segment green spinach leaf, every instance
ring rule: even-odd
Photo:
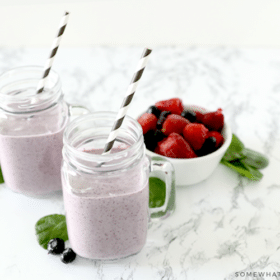
[[[64,215],[54,214],[43,217],[36,222],[35,229],[37,238],[39,245],[46,249],[49,241],[54,238],[60,238],[64,240],[64,241],[68,240],[67,228],[66,223],[66,219]]]

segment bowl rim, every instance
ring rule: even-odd
[[[217,150],[207,155],[199,157],[193,158],[173,158],[165,156],[155,153],[151,151],[146,148],[146,154],[147,154],[152,157],[159,156],[157,157],[162,157],[169,160],[172,160],[172,162],[181,163],[188,161],[186,162],[195,162],[203,160],[212,159],[210,158],[215,157],[225,152],[229,146],[231,142],[232,138],[232,132],[229,126],[226,122],[224,122],[224,126],[222,130],[222,134],[224,135],[225,141]],[[184,109],[193,110],[191,111],[209,112],[213,112],[200,106],[189,104],[191,105],[184,105]]]

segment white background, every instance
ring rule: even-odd
[[[190,46],[194,45],[207,46],[219,45],[234,46],[265,47],[280,47],[280,1],[276,0],[96,0],[88,1],[70,0],[66,1],[60,0],[0,0],[0,46],[24,46],[49,47],[55,35],[61,17],[66,9],[71,13],[68,26],[62,41],[62,46],[67,46],[122,45],[154,46],[165,45],[183,45]]]

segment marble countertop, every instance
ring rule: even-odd
[[[156,101],[177,96],[183,99],[184,103],[201,105],[211,110],[223,108],[225,119],[246,146],[269,155],[270,165],[263,170],[264,178],[259,182],[252,182],[240,176],[221,164],[207,180],[195,185],[177,188],[176,210],[173,215],[161,222],[153,223],[148,232],[148,240],[142,251],[137,255],[114,262],[94,261],[77,257],[74,263],[67,265],[61,263],[58,257],[49,255],[37,243],[34,231],[34,226],[38,219],[48,214],[65,213],[61,193],[42,199],[31,198],[14,193],[0,184],[0,214],[1,228],[0,280],[39,279],[53,279],[140,280],[144,279],[163,280],[280,279],[280,101],[280,49],[193,48],[169,47],[154,49],[128,114],[135,117]],[[80,49],[60,48],[53,67],[60,74],[66,101],[83,105],[93,111],[102,110],[117,111],[121,103],[143,48],[98,47]],[[15,49],[5,48],[0,50],[0,72],[15,67],[26,65],[43,65],[49,53],[49,49],[33,49],[27,48]]]

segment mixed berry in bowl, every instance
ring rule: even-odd
[[[172,99],[156,102],[155,105],[149,107],[147,111],[138,118],[138,122],[142,126],[146,148],[150,151],[166,157],[175,158],[193,158],[205,156],[219,149],[224,144],[224,138],[221,132],[224,127],[224,116],[221,108],[220,108],[213,112],[206,112],[206,110],[200,110],[196,108],[196,110],[185,109],[182,103],[182,100],[178,98],[172,98]]]

